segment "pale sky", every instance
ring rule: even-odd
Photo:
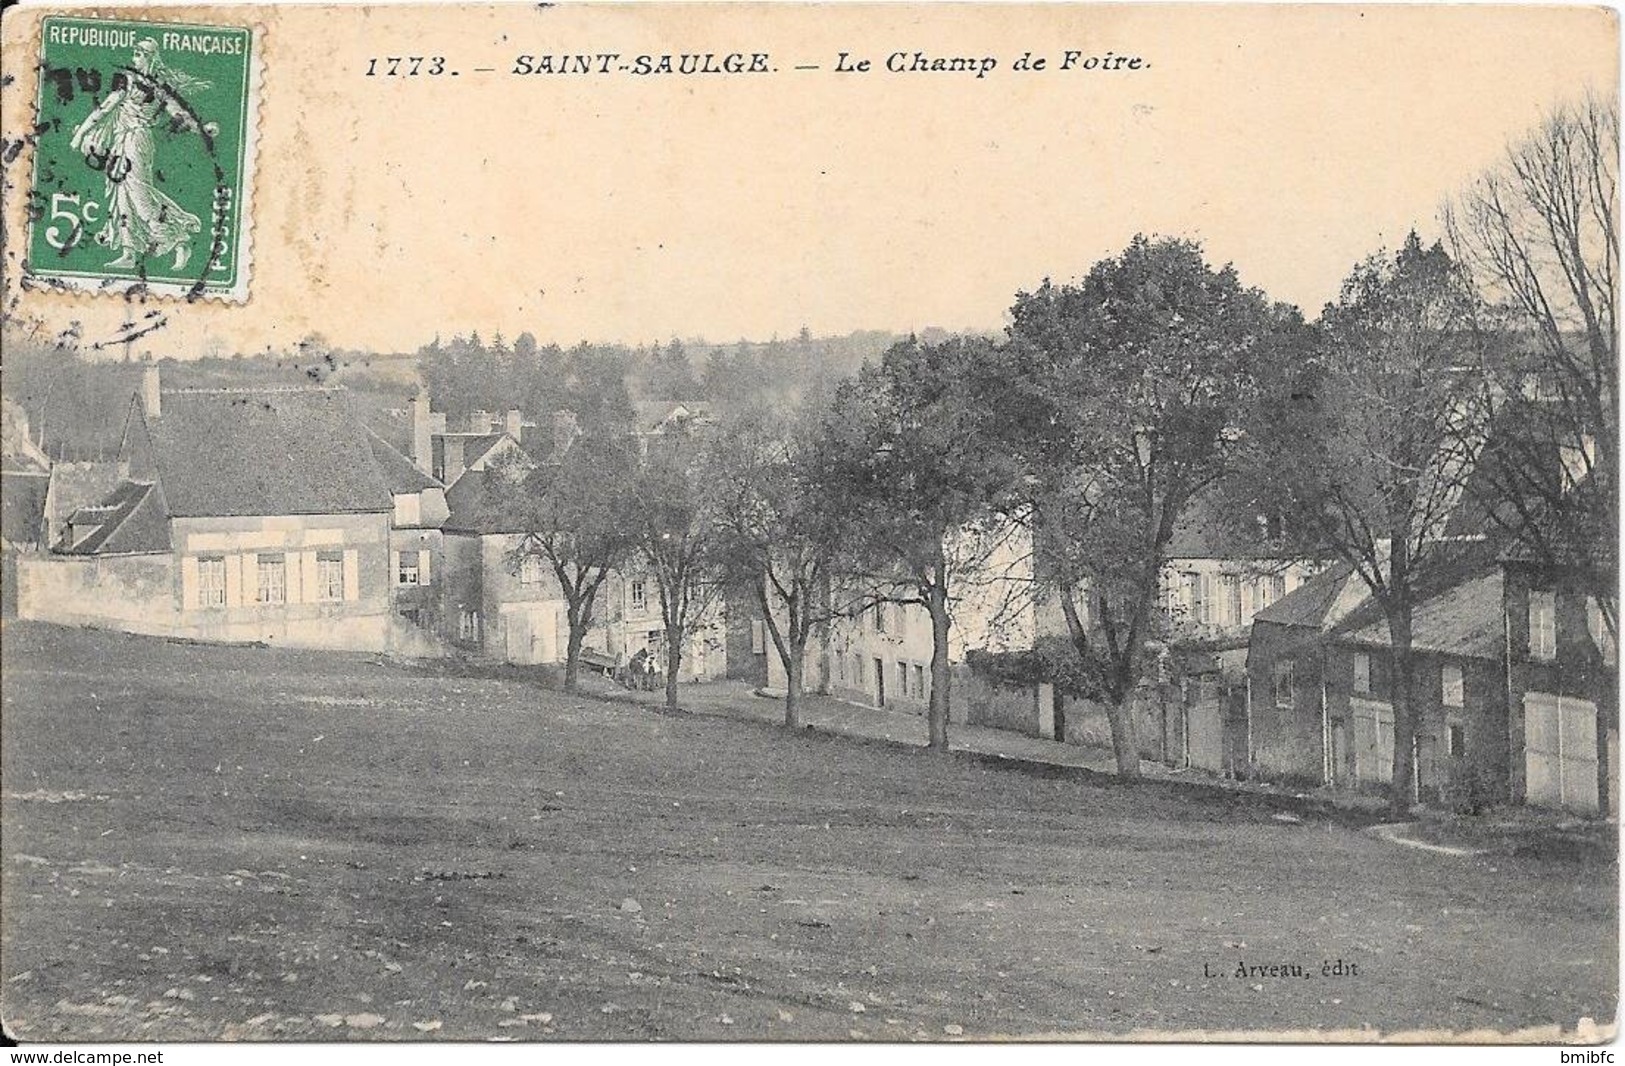
[[[1234,261],[1244,281],[1315,315],[1356,261],[1417,227],[1431,235],[1438,205],[1561,98],[1618,86],[1616,18],[1607,10],[1548,7],[913,6],[521,6],[502,7],[153,9],[150,18],[261,25],[265,42],[250,297],[245,306],[160,302],[170,324],[144,345],[162,356],[286,346],[316,330],[340,346],[409,351],[435,334],[530,330],[543,341],[640,341],[701,335],[716,341],[859,329],[998,328],[1015,293],[1049,276],[1070,280],[1139,231],[1199,238],[1213,262]],[[738,76],[507,75],[518,54],[768,52],[776,73]],[[125,307],[109,297],[23,293],[18,309],[62,325],[80,318],[90,339],[114,335]],[[885,57],[896,51],[998,59],[991,74],[885,72]],[[459,77],[365,78],[369,56],[444,55]],[[1141,56],[1148,69],[1112,72],[1056,70],[1064,50]],[[7,134],[33,114],[33,77],[23,69],[3,99]],[[26,13],[10,11],[3,26],[7,57],[34,49],[37,29]],[[19,236],[29,156],[8,169],[7,220]],[[1016,74],[1010,63],[1025,51],[1049,58],[1050,71]],[[868,74],[834,73],[840,51],[875,61]]]

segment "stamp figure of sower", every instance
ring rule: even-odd
[[[183,102],[190,93],[209,84],[168,67],[161,57],[156,39],[142,38],[133,51],[132,68],[114,73],[111,92],[75,129],[70,144],[93,167],[104,171],[106,184],[106,220],[95,236],[96,243],[116,249],[119,255],[106,265],[115,268],[133,267],[143,257],[173,255],[172,270],[184,269],[191,254],[191,240],[203,228],[200,217],[182,207],[156,186],[155,129],[162,125],[194,130],[209,138],[219,131],[215,122],[200,122]]]
[[[256,27],[51,14],[40,22],[41,43],[26,276],[46,286],[109,295],[128,294],[246,300],[251,262],[251,192],[258,92]]]

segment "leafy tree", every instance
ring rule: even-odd
[[[657,349],[652,367],[648,388],[650,397],[682,400],[694,398],[700,391],[688,354],[681,341],[674,337],[663,351]]]
[[[629,430],[634,420],[634,410],[625,379],[625,353],[615,349],[596,348],[583,342],[571,350],[565,361],[564,406],[576,413],[581,426],[590,429],[610,429]]]
[[[831,619],[829,586],[848,525],[830,499],[819,454],[818,426],[806,413],[792,418],[759,407],[735,413],[723,423],[712,446],[709,476],[719,488],[720,547],[728,570],[756,602],[786,676],[785,725],[797,728],[804,687],[804,667],[809,641]]]
[[[690,431],[668,435],[652,446],[636,478],[633,533],[639,557],[654,578],[660,604],[666,654],[665,703],[668,710],[678,710],[678,679],[687,638],[701,625],[723,592],[722,545],[718,495],[711,479],[705,476],[704,440]]]
[[[1414,745],[1418,734],[1412,616],[1429,571],[1457,559],[1466,548],[1446,525],[1459,507],[1483,438],[1484,414],[1476,366],[1483,344],[1475,329],[1477,302],[1467,278],[1439,243],[1427,248],[1413,232],[1396,254],[1374,256],[1358,265],[1344,283],[1338,301],[1324,309],[1312,358],[1300,375],[1290,399],[1282,397],[1271,420],[1258,426],[1255,487],[1285,513],[1286,529],[1308,547],[1324,548],[1347,564],[1365,585],[1386,620],[1393,663],[1394,758],[1390,800],[1396,812],[1408,809],[1414,788]]]
[[[1212,269],[1192,241],[1136,237],[1120,255],[1098,262],[1077,285],[1045,284],[1016,298],[1001,372],[991,376],[991,404],[997,411],[1003,446],[1022,466],[1022,500],[1030,510],[1036,563],[1044,588],[1058,599],[1077,662],[1064,673],[1075,681],[1071,689],[1106,703],[1119,775],[1138,776],[1140,756],[1130,703],[1157,650],[1151,642],[1168,635],[1159,601],[1169,542],[1181,514],[1196,496],[1213,488],[1235,469],[1249,414],[1256,408],[1260,379],[1299,323],[1294,312],[1271,305],[1259,291],[1243,288],[1233,268]]]
[[[950,697],[950,633],[953,603],[961,585],[984,579],[987,561],[1001,548],[1008,527],[999,521],[997,506],[1010,484],[1010,466],[991,445],[988,412],[978,403],[974,383],[994,362],[990,342],[954,338],[932,346],[912,338],[894,344],[879,361],[839,388],[825,427],[823,457],[832,510],[848,523],[853,539],[847,549],[841,607],[851,611],[886,602],[924,607],[931,619],[933,642],[928,717],[930,747],[947,750]]]
[[[629,500],[622,487],[632,482],[637,462],[624,437],[600,432],[576,439],[564,453],[528,472],[517,485],[529,531],[513,552],[515,568],[528,556],[540,557],[551,567],[565,599],[568,628],[564,682],[567,692],[576,690],[581,649],[593,623],[598,593],[613,572],[629,558],[636,545]]]

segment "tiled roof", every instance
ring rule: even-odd
[[[287,515],[378,512],[391,510],[389,486],[374,457],[368,433],[350,411],[342,389],[284,389],[185,390],[163,394],[161,417],[144,419],[169,512],[177,517]]]
[[[1503,626],[1503,583],[1501,574],[1497,569],[1451,587],[1416,606],[1412,618],[1412,645],[1416,650],[1479,658],[1496,658],[1502,653],[1505,636]],[[1391,643],[1386,619],[1378,619],[1351,631],[1340,632],[1336,640],[1385,648]]]
[[[76,544],[62,546],[61,550],[73,554],[114,554],[165,551],[170,548],[168,517],[164,511],[161,495],[152,484],[126,481],[121,483],[104,504],[77,509],[74,517],[75,523],[87,519],[101,522],[100,527]]]
[[[10,544],[41,544],[44,537],[44,515],[49,479],[44,473],[30,473],[6,471],[0,475],[0,538]]]
[[[381,436],[369,428],[367,433],[374,458],[391,494],[409,494],[442,487],[441,482],[418,469],[409,459]]]

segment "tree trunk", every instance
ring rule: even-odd
[[[939,582],[931,588],[928,598],[928,609],[932,623],[933,655],[931,665],[931,691],[929,695],[928,714],[929,747],[934,750],[945,752],[949,749],[948,732],[950,709],[949,630],[949,618],[946,589]]]
[[[1058,687],[1052,685],[1052,709],[1054,736],[1057,741],[1065,742],[1067,737],[1066,732],[1066,709],[1067,699]]]
[[[1392,777],[1390,788],[1390,812],[1407,818],[1415,796],[1415,744],[1419,731],[1414,698],[1415,657],[1412,648],[1412,611],[1407,601],[1394,607],[1389,616],[1389,628],[1394,660],[1390,702],[1393,710],[1394,738]]]
[[[587,628],[574,612],[570,612],[566,656],[564,686],[566,692],[575,693],[578,686],[579,660]]]
[[[1140,763],[1133,709],[1134,693],[1131,691],[1121,699],[1108,702],[1107,708],[1118,775],[1125,778],[1136,778],[1140,776]]]
[[[786,685],[784,725],[789,729],[798,729],[800,725],[800,713],[802,698],[805,642],[792,640],[789,660],[786,664]]]
[[[682,649],[683,631],[681,627],[667,629],[667,668],[665,682],[665,706],[668,711],[678,711],[678,676],[682,659]]]

